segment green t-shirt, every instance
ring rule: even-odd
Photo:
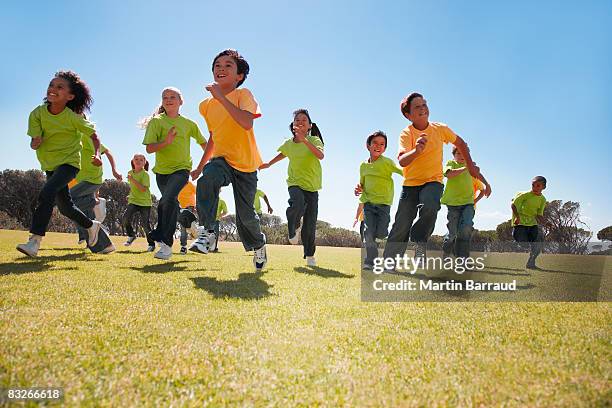
[[[453,178],[448,178],[443,194],[440,203],[450,206],[459,206],[463,205],[474,204],[474,189],[472,177],[467,169]],[[444,167],[443,172],[445,176],[448,171],[466,167],[465,163],[460,163],[454,160],[449,160]]]
[[[546,206],[546,198],[542,195],[537,195],[530,191],[528,192],[519,192],[512,201],[518,212],[520,220],[520,225],[527,226],[531,226],[538,225],[536,215],[542,216],[544,214],[544,210]],[[514,216],[512,216],[512,224],[514,227]]]
[[[266,194],[262,191],[258,189],[255,194],[254,203],[255,212],[258,214],[260,214],[262,213],[261,206],[261,200],[265,195]]]
[[[143,169],[139,172],[135,172],[134,170],[130,170],[127,175],[130,175],[139,183],[147,189],[143,192],[136,187],[132,182],[129,182],[130,186],[130,192],[128,198],[128,203],[141,206],[152,206],[151,194],[149,189],[150,185],[150,179],[147,171]]]
[[[217,210],[216,215],[216,221],[220,220],[220,216],[223,212],[227,212],[228,210],[226,202],[220,198],[219,198]]]
[[[390,159],[381,155],[378,159],[371,163],[367,160],[360,165],[360,183],[362,187],[362,193],[360,197],[360,202],[365,203],[388,205],[392,204],[394,192],[394,186],[392,176],[393,172],[402,175],[402,170]]]
[[[287,185],[290,186],[297,186],[306,191],[314,192],[322,189],[322,170],[320,161],[308,148],[304,143],[295,143],[292,138],[285,141],[277,150],[289,159]],[[310,135],[306,137],[309,142],[322,152],[324,151],[323,144],[318,137]]]
[[[35,151],[43,171],[53,171],[61,165],[67,164],[80,169],[81,163],[81,133],[88,138],[95,132],[94,125],[82,116],[75,113],[67,106],[60,114],[54,115],[49,112],[46,103],[35,108],[29,115],[27,134],[31,137],[37,137],[42,136],[42,145]]]
[[[174,126],[177,133],[171,145],[165,147],[155,153],[156,157],[155,167],[151,170],[158,174],[171,174],[180,170],[191,170],[192,166],[192,162],[190,152],[190,137],[194,138],[198,144],[202,144],[206,142],[197,124],[191,120],[181,116],[172,119],[163,113],[152,118],[148,124],[143,142],[144,145],[162,142],[167,136],[169,130]]]
[[[91,157],[93,156],[95,151],[93,142],[90,137],[88,137],[82,134],[81,168],[76,177],[77,182],[85,181],[94,184],[103,184],[103,166],[94,166],[91,162]],[[106,146],[100,143],[100,153],[101,155],[108,150]]]

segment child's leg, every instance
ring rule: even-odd
[[[531,263],[535,263],[535,259],[538,257],[542,250],[543,243],[542,234],[538,226],[528,227],[527,235],[528,233],[528,239],[530,243],[530,255],[529,259]]]
[[[445,256],[447,256],[454,252],[455,244],[457,236],[461,214],[460,207],[456,206],[447,206],[447,224],[448,234],[444,237],[443,246],[443,252]]]
[[[438,211],[440,210],[440,201],[443,190],[443,184],[436,182],[430,182],[423,185],[419,193],[419,203],[421,206],[419,210],[419,217],[412,227],[411,232],[411,241],[419,243],[426,243],[431,235],[435,226]]]
[[[299,228],[300,224],[300,219],[303,217],[305,209],[305,203],[304,192],[299,187],[295,186],[290,186],[288,190],[290,198],[288,199],[289,206],[286,211],[286,214],[288,226],[288,231],[289,237],[295,236],[297,228]]]
[[[123,218],[123,225],[126,233],[128,237],[135,237],[136,235],[133,229],[132,222],[133,215],[138,211],[136,205],[129,203]]]
[[[178,219],[180,234],[180,245],[183,247],[187,245],[187,226],[189,222],[188,219],[189,218],[187,212],[189,211],[185,209],[180,209],[179,212]]]
[[[303,224],[301,232],[301,237],[304,249],[304,258],[311,256],[314,256],[316,248],[315,242],[316,238],[316,225],[318,214],[318,192],[313,192],[303,191],[305,202],[305,209],[303,217]]]
[[[196,194],[199,225],[209,231],[213,231],[216,218],[216,213],[218,204],[220,187],[229,185],[231,179],[230,168],[223,158],[217,158],[208,163],[204,169],[202,175],[198,180]]]
[[[366,250],[366,256],[363,264],[373,265],[375,259],[378,255],[376,240],[376,232],[378,228],[378,214],[375,206],[369,203],[365,203],[363,210],[365,228],[364,231],[364,239]]]
[[[388,234],[388,230],[390,222],[390,205],[376,205],[377,209],[378,217],[378,221],[376,231],[376,238],[383,239],[387,238]]]
[[[384,258],[394,258],[398,255],[402,256],[406,251],[412,225],[415,218],[419,201],[419,193],[420,187],[404,186],[402,192],[395,218],[394,223],[389,234],[387,243],[385,247],[384,254]]]
[[[215,244],[215,248],[218,248],[218,243],[220,231],[220,222],[221,221],[217,220],[215,222],[214,228],[216,240]]]
[[[232,186],[234,194],[236,213],[236,223],[238,232],[246,251],[257,250],[265,245],[265,239],[264,235],[261,231],[260,223],[254,208],[254,200],[257,187],[257,172],[246,173],[231,169],[232,173]]]
[[[75,206],[79,209],[89,218],[93,220],[95,217],[94,208],[96,204],[96,194],[100,187],[100,185],[95,184],[85,181],[81,181],[72,188],[69,191]],[[83,240],[87,239],[87,230],[77,225],[77,229],[79,240]]]
[[[156,229],[153,233],[153,239],[162,241],[169,246],[172,246],[174,233],[176,229],[179,208],[178,195],[183,187],[187,184],[189,173],[187,170],[181,170],[168,175],[157,175],[158,184],[162,193],[162,196],[158,204],[158,224]]]
[[[150,206],[139,206],[139,210],[141,222],[141,224],[145,232],[146,240],[147,238],[148,245],[154,245],[155,243],[151,236],[150,216],[151,208]]]
[[[474,206],[470,204],[460,207],[460,214],[457,232],[456,243],[456,256],[461,257],[469,257],[470,249],[470,243],[473,230]]]

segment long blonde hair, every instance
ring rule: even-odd
[[[138,126],[142,129],[146,129],[150,120],[164,113],[166,113],[165,109],[161,103],[160,103],[150,116],[146,117],[142,119],[138,122]],[[165,87],[162,91],[162,95],[166,90],[172,91],[178,94],[181,101],[183,100],[182,92],[178,88],[174,87]]]

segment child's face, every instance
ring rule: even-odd
[[[540,181],[538,181],[534,179],[532,182],[532,192],[539,195],[546,187],[544,183]]]
[[[306,132],[310,129],[311,125],[309,120],[307,116],[302,113],[300,113],[295,116],[293,123],[293,128],[296,130],[306,130]]]
[[[172,90],[167,89],[162,92],[162,105],[166,112],[178,112],[179,109],[183,102],[182,101],[180,94]]]
[[[218,84],[223,87],[236,87],[237,83],[241,81],[245,75],[237,73],[237,65],[233,57],[229,56],[220,56],[215,62],[213,67],[213,71],[214,81]]]
[[[412,99],[410,106],[410,113],[408,113],[408,119],[413,122],[428,122],[429,112],[426,100],[420,97]]]
[[[134,169],[138,171],[142,170],[144,167],[146,160],[144,156],[140,155],[135,155],[133,158]]]
[[[370,143],[367,147],[367,148],[370,153],[372,158],[377,158],[385,152],[386,148],[385,138],[378,136],[371,139]]]
[[[461,163],[465,163],[465,159],[462,154],[459,150],[456,150],[453,156],[456,162]]]
[[[64,105],[71,100],[75,98],[71,91],[69,82],[65,78],[55,77],[51,81],[48,87],[47,94],[47,99],[50,103],[57,104],[62,104]]]

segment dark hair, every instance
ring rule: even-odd
[[[307,109],[298,109],[293,112],[294,121],[298,114],[304,114],[308,119],[311,125],[310,134],[312,136],[318,137],[321,141],[322,144],[324,144],[323,138],[321,133],[316,123],[312,122],[311,118]],[[293,130],[293,122],[289,124],[289,128],[291,132],[295,135],[295,134]]]
[[[402,113],[406,118],[409,113],[410,115],[410,107],[412,100],[418,97],[424,98],[423,97],[420,93],[413,92],[402,100],[400,107]]]
[[[532,180],[535,182],[539,182],[543,183],[544,187],[546,187],[547,181],[545,177],[543,176],[537,176]]]
[[[86,83],[80,78],[78,74],[72,71],[59,71],[55,73],[54,78],[61,78],[67,81],[69,85],[71,94],[75,96],[73,99],[67,102],[66,106],[79,115],[91,110],[90,109],[93,103],[93,99],[91,95],[90,90]],[[48,103],[46,96],[43,102]]]
[[[385,149],[387,146],[387,135],[382,131],[379,130],[369,135],[367,139],[367,145],[370,146],[372,141],[375,137],[383,137],[385,141]]]
[[[229,56],[233,58],[237,66],[237,74],[243,74],[243,78],[238,82],[236,88],[243,84],[249,74],[250,68],[248,63],[236,50],[232,49],[227,49],[220,52],[214,59],[212,65],[212,69],[214,72],[214,66],[217,60],[218,59],[223,56]]]
[[[149,164],[148,160],[147,160],[145,155],[141,153],[138,153],[133,156],[139,155],[144,157],[145,161],[145,163],[143,167],[147,172],[149,169]],[[132,170],[136,169],[135,168],[133,161],[133,158],[130,162]]]

